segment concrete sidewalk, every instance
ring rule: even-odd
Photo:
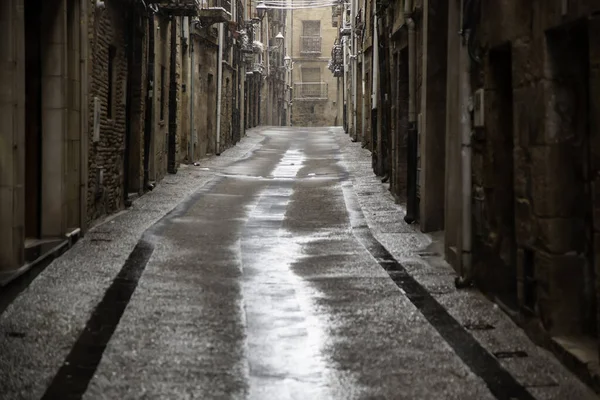
[[[350,173],[359,201],[372,233],[408,271],[414,278],[430,292],[439,303],[445,307],[452,316],[468,329],[474,338],[490,353],[496,355],[503,367],[538,399],[579,399],[594,395],[548,351],[534,344],[521,329],[497,306],[476,289],[457,290],[454,285],[455,271],[443,259],[443,245],[441,232],[430,235],[420,232],[418,225],[408,225],[403,219],[406,212],[405,204],[396,204],[389,190],[389,184],[382,184],[379,178],[374,175],[371,168],[371,153],[361,147],[361,143],[352,143],[349,136],[340,129],[335,131],[343,156],[343,163]]]

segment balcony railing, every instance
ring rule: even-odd
[[[231,11],[231,0],[197,0],[200,5],[200,9],[198,15],[201,19],[208,20],[212,23],[228,22],[232,20]]]
[[[167,13],[171,15],[186,16],[195,16],[200,8],[201,0],[155,0],[150,2],[150,4],[154,4]]]
[[[319,36],[300,36],[301,44],[301,54],[321,54],[321,46],[322,38]]]
[[[328,97],[328,84],[324,82],[319,82],[309,83],[304,82],[300,83],[295,83],[293,92],[296,100],[326,100]]]

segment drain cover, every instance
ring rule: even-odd
[[[492,325],[487,323],[477,322],[478,323],[473,323],[465,324],[464,327],[468,330],[479,331],[483,331],[492,330],[496,328]]]
[[[6,336],[13,338],[23,338],[27,335],[23,332],[17,332],[11,331],[6,333]]]
[[[507,351],[503,352],[494,352],[493,354],[496,358],[500,359],[517,358],[523,358],[528,357],[528,354],[524,351]]]

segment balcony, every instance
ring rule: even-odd
[[[196,16],[200,8],[201,0],[157,0],[149,2],[155,5],[165,12],[170,15],[181,16]]]
[[[210,24],[226,22],[230,22],[232,20],[231,11],[231,0],[197,0],[200,5],[198,16],[201,20]]]
[[[324,82],[311,82],[307,83],[303,82],[301,83],[294,83],[294,89],[293,91],[295,100],[328,100],[328,84]]]
[[[300,36],[300,50],[302,54],[321,54],[321,46],[322,38],[319,36]]]

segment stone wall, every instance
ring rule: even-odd
[[[292,122],[293,126],[304,126],[308,127],[313,126],[334,126],[336,121],[337,110],[331,101],[307,100],[295,100],[293,106],[293,117]]]
[[[293,32],[292,30],[294,68],[292,72],[292,85],[302,82],[301,67],[321,68],[321,82],[327,83],[327,100],[301,100],[297,98],[297,93],[294,94],[292,109],[292,126],[335,126],[338,109],[337,104],[337,80],[327,68],[327,64],[330,59],[330,53],[339,30],[332,25],[332,11],[331,7],[320,9],[294,10],[293,17]],[[310,54],[302,53],[301,38],[303,31],[303,21],[319,20],[321,29],[321,54]],[[338,124],[342,125],[342,119],[340,115],[337,119]],[[266,104],[266,97],[262,96],[264,101]]]
[[[124,7],[115,2],[108,1],[105,10],[90,6],[89,35],[90,39],[89,52],[89,65],[90,69],[89,88],[90,88],[88,105],[90,118],[89,124],[88,187],[88,220],[92,221],[103,215],[117,211],[123,207],[123,176],[125,141],[125,98],[127,70],[127,57],[125,48],[126,26]],[[98,142],[93,142],[94,97],[100,102],[100,133]],[[108,107],[109,85],[109,58],[114,50],[112,93],[113,104],[110,117]]]
[[[221,124],[220,141],[220,150],[221,152],[230,147],[234,144],[233,139],[233,126],[232,122],[233,102],[233,83],[234,71],[229,64],[224,64],[222,69],[223,73],[222,85],[221,112],[220,126]]]
[[[482,87],[485,91],[485,127],[476,130],[473,152],[473,190],[474,252],[478,280],[487,290],[513,298],[518,307],[530,310],[550,333],[564,335],[596,335],[597,316],[595,270],[593,262],[600,254],[594,250],[597,198],[593,194],[597,167],[593,149],[597,131],[589,128],[597,123],[593,105],[588,114],[588,100],[598,97],[597,49],[600,42],[597,25],[583,18],[600,9],[600,5],[592,1],[571,2],[565,16],[554,2],[539,2],[517,5],[505,1],[483,5],[480,38],[482,47],[486,49],[482,70],[474,72],[475,89]]]
[[[217,68],[217,54],[218,48],[216,44],[216,35],[213,35],[208,32],[204,32],[202,37],[194,36],[194,63],[192,67],[195,69],[193,76],[194,83],[194,127],[196,134],[196,141],[194,153],[196,159],[204,157],[208,154],[214,154],[216,137],[216,110],[214,106],[216,102]]]
[[[0,3],[0,34],[4,39],[0,45],[0,56],[4,62],[0,66],[0,115],[2,119],[3,127],[0,131],[0,243],[0,279],[4,272],[14,270],[20,267],[24,261],[24,212],[23,205],[25,201],[24,190],[25,126],[25,53],[18,50],[24,48],[25,42],[23,4],[23,0],[8,0]]]

